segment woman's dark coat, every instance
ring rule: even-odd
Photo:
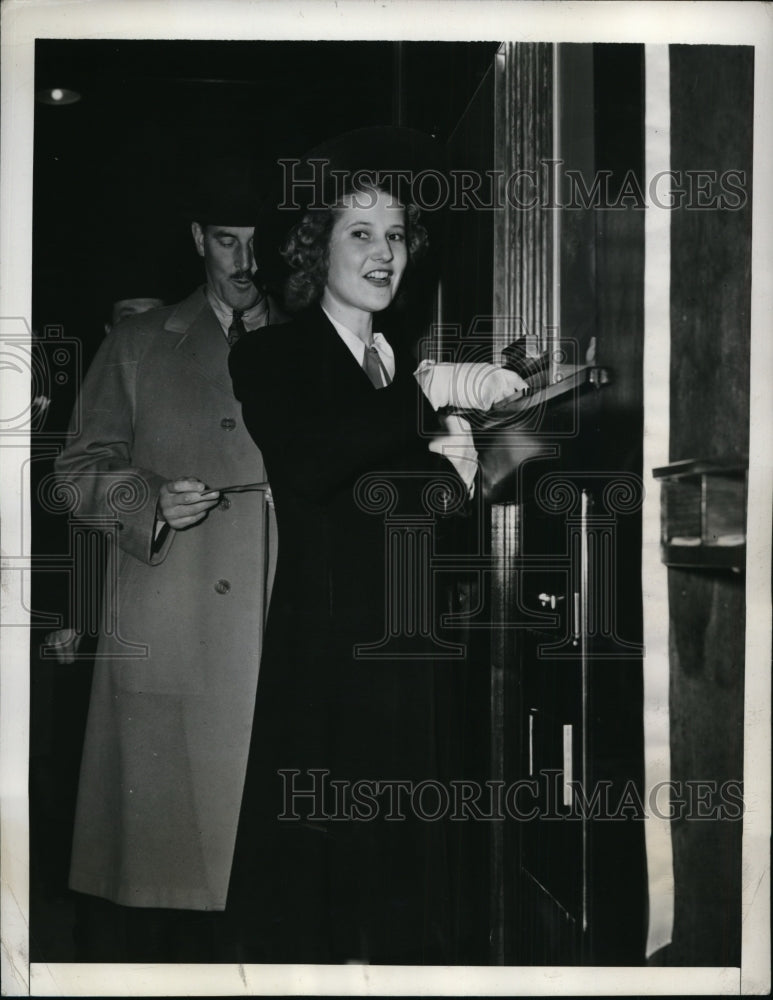
[[[444,932],[448,865],[442,824],[418,820],[404,802],[405,820],[385,820],[387,798],[379,798],[376,817],[361,818],[375,807],[363,800],[354,819],[350,801],[287,795],[292,790],[321,789],[319,774],[348,782],[438,781],[443,766],[439,759],[446,679],[460,667],[459,650],[416,632],[417,622],[434,618],[433,594],[410,590],[416,573],[392,582],[389,573],[388,527],[393,546],[403,539],[415,559],[430,558],[439,496],[458,502],[465,492],[450,462],[428,450],[434,418],[413,377],[415,363],[409,351],[394,341],[396,372],[391,386],[376,390],[321,309],[314,307],[288,326],[264,329],[238,343],[229,366],[246,425],[262,452],[272,486],[279,532],[279,557],[261,668],[252,747],[227,908],[253,921],[244,958],[248,961],[431,961]],[[398,633],[387,643],[390,601]],[[402,607],[414,609],[407,629],[400,626]],[[275,820],[282,811],[304,817]]]

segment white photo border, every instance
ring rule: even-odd
[[[634,42],[665,45],[679,43],[755,46],[754,173],[750,447],[749,471],[744,774],[743,927],[741,968],[418,968],[346,966],[29,965],[27,931],[29,909],[27,800],[29,687],[27,634],[23,608],[29,607],[28,574],[17,571],[23,512],[21,506],[29,449],[23,442],[0,446],[0,521],[3,558],[2,602],[0,606],[0,851],[3,994],[8,995],[332,995],[623,995],[764,993],[770,989],[770,771],[771,501],[773,497],[770,432],[773,427],[773,330],[773,194],[768,179],[773,176],[773,17],[766,3],[658,2],[522,2],[518,0],[295,0],[5,0],[2,6],[0,218],[0,341],[30,327],[31,305],[34,44],[36,38],[342,40]],[[2,370],[3,412],[25,408],[24,386]]]

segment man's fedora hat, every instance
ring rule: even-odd
[[[183,212],[188,222],[196,221],[202,225],[216,225],[238,227],[254,227],[257,214],[272,180],[271,167],[242,157],[213,157],[200,161],[184,201]]]

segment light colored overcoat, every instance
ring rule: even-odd
[[[251,729],[266,604],[277,546],[273,513],[262,492],[231,493],[196,526],[157,537],[155,508],[162,482],[193,475],[212,487],[258,482],[265,478],[262,458],[243,425],[228,373],[228,345],[202,288],[177,306],[145,313],[120,324],[104,341],[85,380],[73,423],[76,434],[56,463],[63,487],[77,495],[75,516],[103,522],[118,542],[108,566],[104,611],[106,625],[98,646],[79,785],[70,880],[71,888],[127,905],[220,910],[225,904]]]

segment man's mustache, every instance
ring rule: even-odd
[[[246,271],[235,272],[231,276],[231,280],[251,280],[253,276],[253,272],[250,270]]]

